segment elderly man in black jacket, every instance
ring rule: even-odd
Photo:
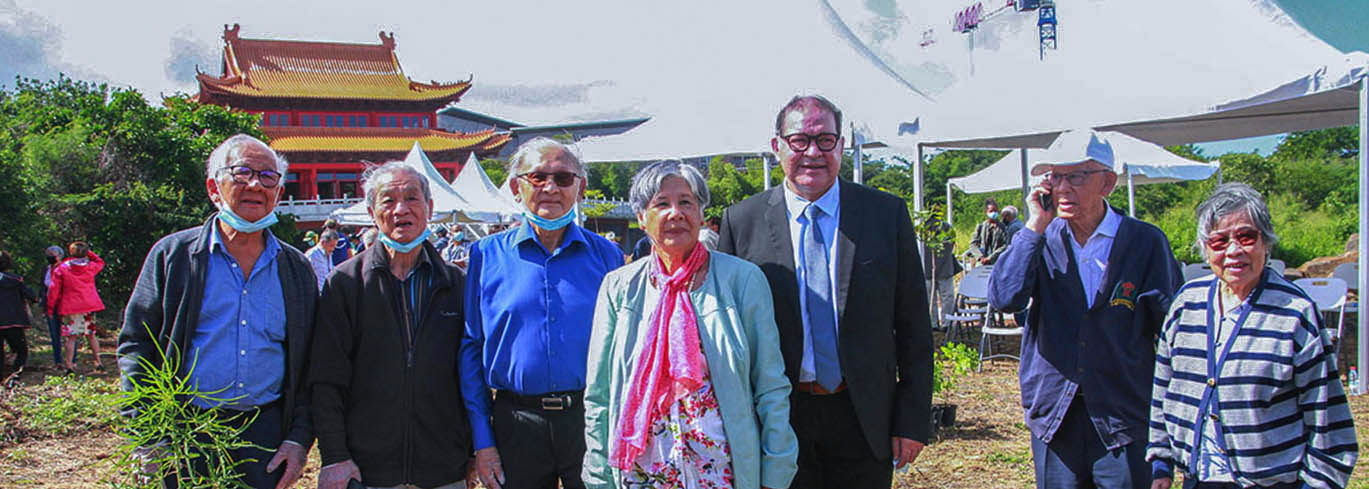
[[[233,460],[248,460],[236,467],[242,481],[257,489],[291,487],[300,476],[314,438],[303,375],[311,337],[316,291],[312,269],[300,251],[276,239],[266,228],[276,221],[274,212],[289,164],[262,141],[242,134],[229,138],[211,153],[207,163],[206,190],[219,212],[203,225],[165,236],[150,249],[124,314],[118,350],[123,389],[130,390],[144,378],[146,366],[159,367],[162,358],[177,355],[180,375],[201,392],[214,394],[188,400],[193,406],[248,422],[240,437],[256,446],[233,451]],[[137,415],[136,405],[123,414]]]
[[[427,179],[415,169],[395,161],[369,170],[363,179],[367,206],[380,232],[377,244],[336,268],[325,282],[320,300],[311,371],[314,412],[323,466],[319,479],[319,489],[345,489],[353,479],[373,488],[462,489],[472,441],[458,376],[458,353],[463,331],[464,275],[443,260],[427,238],[433,203]]]

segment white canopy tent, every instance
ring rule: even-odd
[[[1220,161],[1206,162],[1187,159],[1174,154],[1157,145],[1116,132],[1100,131],[1099,136],[1111,143],[1117,163],[1116,171],[1125,177],[1128,188],[1129,209],[1134,217],[1135,204],[1134,185],[1140,185],[1206,179],[1219,171]],[[1041,176],[1028,176],[1024,169],[1038,163],[1049,163],[1038,160],[1042,153],[1031,153],[1024,166],[1023,149],[1015,149],[993,164],[971,175],[949,179],[947,183],[947,220],[952,221],[952,187],[967,193],[983,193],[1016,189],[1033,186],[1041,181]]]
[[[520,207],[515,204],[513,200],[492,183],[473,153],[472,153],[458,175],[453,180],[449,186],[470,205],[461,211],[464,215],[482,222],[509,222],[521,213]]]
[[[433,165],[416,140],[402,164],[413,167],[428,180],[433,202],[433,223],[452,222],[482,222],[466,214],[466,210],[477,208],[457,193]],[[351,206],[333,211],[331,217],[338,220],[340,224],[368,226],[375,223],[368,212],[365,200]]]
[[[1289,132],[1359,125],[1359,209],[1358,230],[1359,236],[1369,236],[1369,82],[1369,57],[1362,53],[1352,53],[1340,64],[1321,67],[1306,75],[1255,96],[1228,102],[1196,114],[1104,126],[1097,129],[1122,132],[1157,144],[1168,145],[1252,137]],[[919,144],[919,152],[925,146],[955,148],[1040,148],[1057,136],[1059,132],[1050,131],[1014,136],[988,137],[941,141]],[[1359,314],[1357,365],[1369,365],[1369,316]],[[1369,284],[1369,241],[1361,239],[1359,243],[1359,282]],[[1364,394],[1366,386],[1362,383],[1355,394]]]

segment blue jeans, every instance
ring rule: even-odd
[[[55,315],[46,315],[47,322],[51,340],[52,348],[53,362],[54,366],[59,366],[64,365],[62,354],[63,349],[62,345],[61,326],[59,318]],[[73,362],[76,362],[76,355],[73,355]]]

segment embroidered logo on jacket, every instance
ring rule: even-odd
[[[1110,306],[1114,306],[1121,305],[1125,306],[1129,309],[1134,310],[1136,286],[1130,282],[1121,282],[1115,288],[1109,303]]]

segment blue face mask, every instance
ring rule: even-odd
[[[425,229],[424,233],[407,243],[401,243],[392,239],[383,233],[378,233],[377,237],[384,245],[397,252],[402,253],[407,253],[419,247],[428,239],[431,234],[429,230]]]
[[[987,212],[987,217],[991,220],[997,221],[999,218],[999,213],[997,212],[989,212],[988,214]]]
[[[560,229],[576,220],[578,205],[559,218],[553,219],[548,219],[538,216],[533,212],[526,209],[523,210],[523,214],[526,220],[544,230],[552,231]]]
[[[218,214],[217,218],[239,232],[250,233],[258,232],[271,226],[278,222],[277,216],[274,211],[255,222],[248,221],[235,213],[226,206],[222,206]]]

